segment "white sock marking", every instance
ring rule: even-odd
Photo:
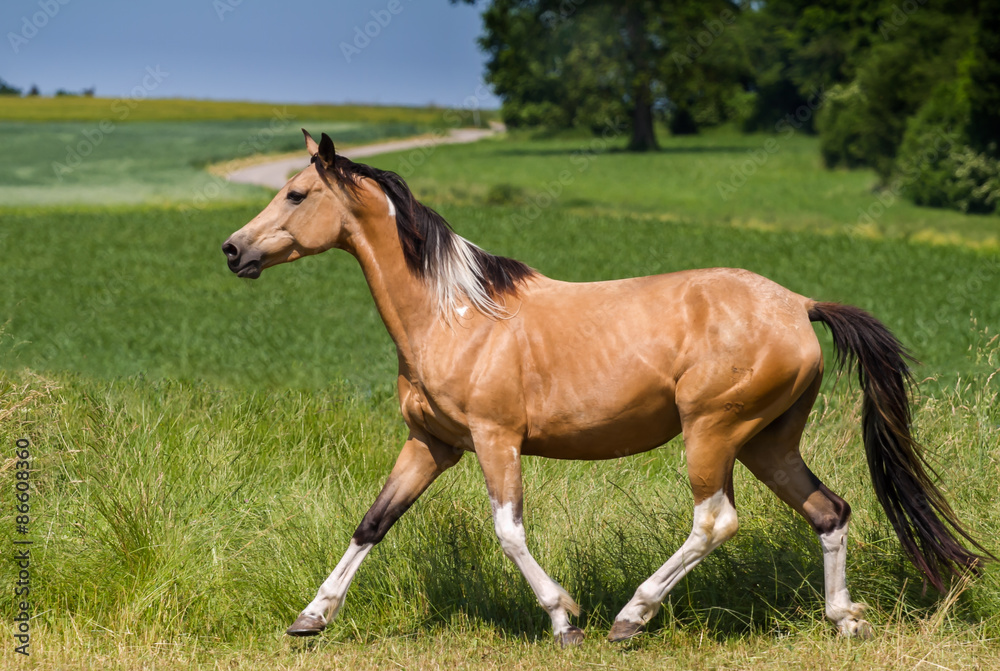
[[[848,527],[845,523],[844,526],[819,536],[823,551],[826,610],[827,617],[834,622],[843,633],[854,633],[849,627],[859,619],[864,606],[852,602],[846,584],[846,543]]]
[[[634,596],[618,615],[615,620],[645,624],[656,614],[669,591],[708,554],[735,534],[738,527],[737,515],[724,490],[720,491],[694,507],[692,532],[679,549],[657,571],[638,588]]]
[[[495,531],[505,554],[517,565],[534,592],[540,604],[550,615],[555,636],[569,629],[568,611],[578,615],[580,609],[565,590],[543,571],[527,549],[524,529],[522,523],[514,519],[512,503],[507,503],[500,507],[493,500]]]
[[[320,618],[327,624],[334,619],[344,601],[347,590],[363,560],[374,545],[370,543],[359,545],[352,539],[347,550],[341,560],[331,574],[321,586],[315,599],[302,612]]]

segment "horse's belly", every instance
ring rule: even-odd
[[[664,393],[650,398],[638,399],[633,403],[613,408],[599,405],[552,413],[544,417],[534,417],[522,449],[522,454],[564,459],[609,459],[622,457],[656,448],[680,433],[680,420],[671,394]]]

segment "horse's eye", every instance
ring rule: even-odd
[[[292,202],[294,204],[298,204],[302,202],[305,198],[306,194],[300,192],[294,191],[289,191],[287,195],[287,200]]]

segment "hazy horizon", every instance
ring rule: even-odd
[[[151,6],[122,0],[103,0],[89,5],[80,0],[10,0],[0,5],[0,24],[5,43],[0,48],[0,78],[27,92],[34,84],[47,97],[62,89],[75,93],[94,87],[97,98],[126,97],[139,90],[144,97],[283,103],[468,106],[472,102],[483,108],[499,107],[499,101],[482,82],[484,57],[475,43],[481,31],[479,9],[442,0],[420,4],[413,0],[301,1],[282,3],[245,0],[180,0]]]

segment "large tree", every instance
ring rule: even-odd
[[[629,149],[639,151],[656,149],[655,114],[663,109],[690,115],[693,106],[724,107],[724,100],[747,75],[747,66],[730,37],[740,6],[728,0],[665,2],[661,0],[491,0],[483,13],[485,33],[479,43],[487,54],[487,79],[504,103],[504,119],[511,125],[564,127],[584,125],[599,131],[624,128],[630,133]],[[474,4],[477,0],[452,0]]]
[[[984,151],[996,157],[1000,157],[1000,10],[995,3],[981,1],[979,8],[979,22],[970,59],[969,74],[970,84],[968,92],[970,107],[970,123],[969,134],[973,147],[979,151]]]

